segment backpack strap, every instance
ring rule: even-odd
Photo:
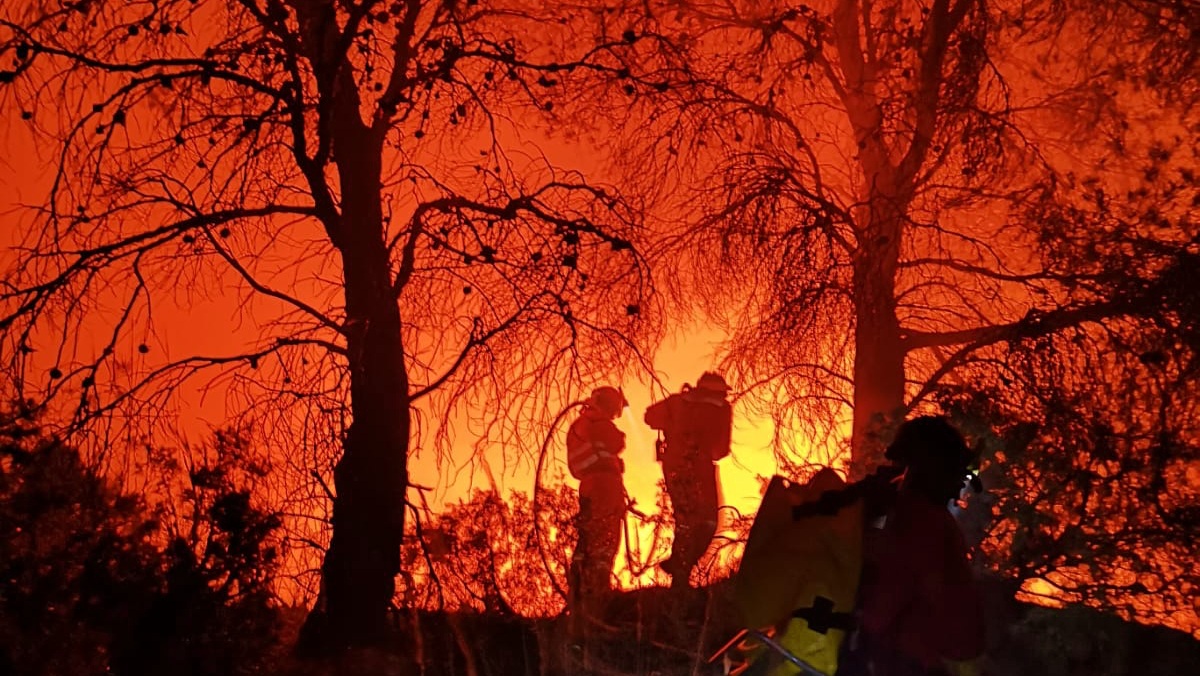
[[[877,469],[873,474],[839,489],[825,492],[816,500],[793,506],[792,515],[794,520],[815,516],[832,516],[842,509],[861,499],[865,500],[867,511],[871,515],[881,510],[886,511],[887,507],[894,502],[897,489],[897,481],[904,471],[903,467],[892,465],[884,465]]]
[[[854,630],[857,624],[853,615],[849,613],[833,611],[834,601],[819,595],[814,598],[812,606],[795,609],[792,613],[792,617],[806,620],[809,629],[821,634],[825,634],[831,629],[838,629],[848,633]]]

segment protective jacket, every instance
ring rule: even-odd
[[[650,406],[645,413],[644,420],[650,427],[663,433],[665,444],[660,459],[665,461],[669,456],[679,459],[716,461],[730,454],[732,409],[722,393],[702,388],[686,389]]]
[[[590,474],[598,472],[623,472],[623,462],[619,457],[624,449],[625,441],[624,435],[615,425],[612,420],[596,409],[587,405],[582,413],[569,429],[567,439],[568,467],[573,477],[581,479]]]
[[[882,663],[910,662],[935,674],[945,663],[969,660],[980,655],[984,648],[984,629],[981,596],[970,569],[967,549],[961,531],[948,510],[919,495],[901,490],[884,528],[866,541],[864,575],[861,588],[861,628],[875,654],[875,672],[884,674],[905,671],[900,668],[887,669]]]

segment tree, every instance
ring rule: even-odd
[[[1174,486],[1164,479],[1191,465],[1198,432],[1181,409],[1195,387],[1196,309],[1191,275],[1200,235],[1193,213],[1198,200],[1195,68],[1196,8],[1187,3],[1132,0],[1114,3],[953,1],[695,2],[629,3],[637,33],[667,47],[643,50],[633,76],[656,75],[663,83],[655,96],[642,98],[618,139],[622,153],[638,153],[630,183],[671,204],[666,264],[678,268],[677,303],[719,320],[731,333],[726,363],[748,394],[738,403],[776,416],[781,473],[799,476],[812,446],[841,449],[843,423],[848,423],[850,471],[859,475],[876,464],[895,424],[915,410],[950,412],[986,450],[985,462],[1001,496],[985,520],[990,565],[1017,580],[1054,579],[1069,598],[1159,621],[1174,613],[1194,614],[1173,590],[1194,588],[1184,570],[1195,553],[1185,546],[1196,485],[1194,470]],[[1153,563],[1132,565],[1130,550],[1157,553]]]
[[[1119,613],[1122,617],[1165,624],[1194,633],[1197,625],[1193,597],[1200,581],[1190,563],[1199,553],[1191,536],[1200,515],[1200,433],[1194,403],[1200,381],[1200,296],[1196,291],[1200,249],[1194,239],[1180,248],[1145,236],[1145,230],[1187,234],[1170,207],[1198,199],[1194,182],[1179,180],[1195,164],[1196,156],[1156,150],[1143,161],[1143,181],[1133,193],[1111,198],[1093,181],[1077,185],[1072,206],[1061,214],[1062,201],[1039,215],[1047,227],[1065,227],[1052,240],[1053,261],[1077,274],[1070,292],[1075,298],[1122,299],[1140,308],[1137,314],[1009,342],[983,359],[965,363],[955,385],[941,388],[937,400],[983,448],[987,464],[984,480],[992,500],[983,522],[983,559],[989,568],[1020,584],[1039,579],[1052,596]],[[1135,269],[1121,261],[1131,249],[1143,252]],[[1081,236],[1077,223],[1089,223]]]
[[[854,469],[859,473],[876,463],[894,425],[949,380],[963,364],[985,358],[996,345],[1160,310],[1138,306],[1138,294],[1076,297],[1071,294],[1096,273],[1066,270],[1054,241],[1067,225],[1037,219],[1036,209],[1070,205],[1073,184],[1087,175],[1113,189],[1124,184],[1153,147],[1194,125],[1194,72],[1159,69],[1153,77],[1174,76],[1172,94],[1146,87],[1145,59],[1165,63],[1186,52],[1196,14],[1182,3],[1112,2],[1098,15],[1092,3],[987,3],[970,0],[926,2],[833,0],[809,4],[777,2],[663,2],[629,12],[641,20],[641,31],[673,46],[645,60],[644,69],[665,79],[660,95],[646,102],[623,137],[632,147],[652,147],[637,165],[642,182],[655,165],[654,181],[673,180],[684,189],[674,265],[692,266],[679,291],[690,305],[701,304],[731,330],[728,364],[782,422],[799,420],[811,436],[838,437],[841,422],[851,421]],[[1128,270],[1146,253],[1180,249],[1196,237],[1195,224],[1180,216],[1195,188],[1194,174],[1180,174],[1167,228],[1141,227],[1124,255],[1107,261]],[[1070,243],[1086,246],[1085,221],[1069,222],[1082,234]],[[713,251],[720,251],[724,274],[713,274]],[[1185,26],[1163,37],[1161,24]]]
[[[137,430],[196,377],[228,397],[234,412],[251,411],[284,441],[315,437],[314,446],[333,447],[332,536],[322,566],[321,598],[311,623],[333,648],[377,640],[385,630],[404,529],[409,454],[425,440],[447,440],[447,422],[462,401],[523,424],[574,393],[594,373],[625,368],[653,326],[641,319],[650,298],[645,266],[634,251],[639,209],[610,191],[520,151],[521,117],[553,116],[554,91],[567,79],[616,70],[624,41],[564,40],[551,29],[557,19],[534,3],[294,0],[170,1],[141,5],[112,1],[6,6],[0,17],[1,82],[6,112],[19,115],[55,161],[48,198],[25,228],[4,280],[0,325],[16,390],[71,418],[73,429]],[[184,321],[189,307],[222,297],[237,305],[237,324],[207,327],[221,335],[207,346]],[[430,411],[435,433],[413,426],[417,410]],[[303,476],[323,468],[310,459],[299,467]]]

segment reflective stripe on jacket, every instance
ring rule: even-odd
[[[572,475],[577,479],[588,473],[604,470],[622,472],[622,462],[619,456],[623,451],[625,442],[624,435],[613,422],[594,409],[588,407],[583,413],[570,427],[567,438],[568,467]]]

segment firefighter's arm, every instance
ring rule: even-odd
[[[722,413],[719,419],[719,427],[717,437],[718,449],[718,453],[714,459],[715,460],[728,456],[731,450],[732,422],[732,407],[727,403],[723,406]]]
[[[605,450],[612,456],[612,460],[620,472],[624,472],[624,462],[619,456],[623,452],[625,445],[625,435],[610,421],[605,420],[596,433]]]

